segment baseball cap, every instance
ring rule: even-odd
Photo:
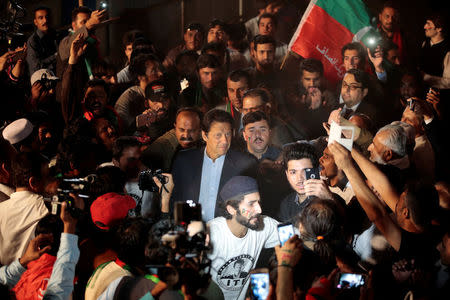
[[[59,78],[55,76],[53,72],[51,70],[47,69],[41,69],[34,72],[31,77],[31,85],[32,85],[37,81],[41,80],[43,77],[48,79],[49,80],[59,80]]]
[[[128,215],[128,211],[136,207],[136,202],[131,196],[127,195],[121,195],[117,193],[111,192],[98,197],[92,204],[90,208],[92,221],[99,228],[105,230],[109,230],[114,224],[123,219]]]
[[[224,201],[257,192],[259,192],[258,184],[254,178],[246,176],[234,176],[225,184],[220,192],[220,198]]]
[[[27,138],[32,132],[34,127],[30,121],[25,118],[21,118],[21,119],[16,120],[5,127],[2,134],[4,139],[6,140],[12,145],[20,142]]]
[[[145,90],[145,94],[146,98],[151,100],[153,102],[162,102],[163,99],[168,99],[169,95],[168,89],[164,81],[160,80],[157,80],[152,82],[148,85],[147,86]]]

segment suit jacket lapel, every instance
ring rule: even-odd
[[[200,191],[201,179],[202,175],[202,171],[204,155],[205,147],[202,147],[196,154],[197,156],[193,160],[192,167],[191,165],[192,169],[193,167],[191,175],[195,177],[197,180],[193,182],[197,182],[190,188],[192,188],[192,192],[194,199],[191,199],[197,202],[198,202]]]
[[[233,173],[234,168],[235,170],[234,162],[232,157],[231,150],[229,150],[226,155],[224,163],[222,170],[219,186],[219,193],[220,191],[220,190],[226,182],[230,178]]]

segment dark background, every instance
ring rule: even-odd
[[[200,22],[206,26],[213,18],[218,18],[228,22],[246,21],[256,15],[255,0],[242,0],[242,16],[239,15],[239,0],[108,0],[110,16],[119,16],[120,20],[104,28],[98,29],[96,35],[101,41],[101,52],[104,57],[108,57],[115,61],[119,60],[123,55],[122,37],[125,32],[131,29],[139,29],[145,32],[149,38],[162,53],[166,53],[169,49],[181,42],[184,26],[193,21]],[[425,21],[425,16],[434,10],[445,11],[444,1],[397,0],[393,2],[400,8],[400,26],[407,35],[412,54],[416,51],[424,37],[423,28]],[[27,17],[21,21],[25,23],[32,22],[32,12],[35,7],[42,5],[50,7],[52,11],[52,19],[55,27],[64,30],[70,26],[70,14],[72,9],[78,5],[78,0],[33,0],[19,1],[27,10]],[[285,34],[278,38],[288,43],[292,34],[299,22],[304,10],[310,2],[305,0],[287,0],[285,9],[280,12],[279,19],[284,20]],[[378,11],[385,1],[379,0],[366,0],[365,2],[374,16],[378,16]],[[92,0],[84,0],[84,4],[92,9],[96,9],[100,1]],[[6,0],[0,0],[2,10]],[[181,10],[184,2],[184,14]]]

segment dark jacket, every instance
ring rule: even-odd
[[[197,202],[199,200],[203,161],[204,155],[205,147],[198,149],[191,149],[180,151],[177,155],[174,162],[172,170],[172,174],[174,182],[174,188],[171,200],[172,208],[174,202],[190,200]],[[226,155],[223,167],[218,190],[217,201],[220,201],[219,193],[226,182],[234,176],[242,175],[255,177],[257,162],[255,158],[249,155],[230,149],[229,149]],[[220,212],[217,204],[215,216],[219,216]]]

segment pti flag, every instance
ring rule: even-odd
[[[341,48],[346,44],[353,41],[364,41],[374,34],[374,30],[371,26],[370,18],[365,5],[361,0],[311,0],[289,45],[290,50],[306,58],[315,58],[319,60],[323,63],[325,76],[331,83],[336,83],[341,80],[345,72],[341,57]]]

